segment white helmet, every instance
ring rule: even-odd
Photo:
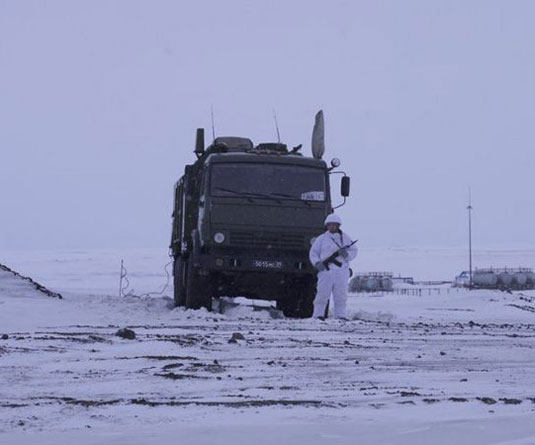
[[[342,221],[339,215],[332,213],[328,215],[325,220],[324,225],[326,225],[329,223],[336,223],[340,225],[342,224]]]

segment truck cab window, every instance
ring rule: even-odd
[[[326,183],[325,172],[317,168],[282,165],[271,165],[256,163],[246,163],[234,164],[221,163],[212,166],[210,190],[210,195],[218,197],[229,197],[253,192],[277,197],[310,201],[325,201],[326,195]]]

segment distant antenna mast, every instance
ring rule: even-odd
[[[215,132],[215,126],[214,119],[213,104],[211,107],[211,120],[212,130],[213,140],[214,142],[216,137]]]
[[[473,285],[472,272],[472,232],[471,215],[473,207],[472,208],[471,197],[471,188],[469,188],[469,203],[467,207],[468,213],[468,220],[469,242],[469,288],[471,289]]]
[[[277,133],[278,142],[280,145],[281,141],[279,129],[278,122],[276,114],[275,109],[273,109],[273,115],[276,129]]]

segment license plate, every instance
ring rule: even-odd
[[[283,265],[282,261],[262,260],[253,260],[253,266],[259,268],[278,269],[282,269]]]

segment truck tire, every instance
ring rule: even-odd
[[[207,278],[199,275],[198,271],[194,268],[192,259],[189,260],[187,265],[186,282],[186,293],[185,306],[189,309],[199,309],[204,306],[209,312],[212,308],[212,302],[211,287]]]
[[[313,314],[313,310],[314,308],[313,303],[315,298],[316,290],[316,280],[315,278],[309,282],[308,282],[303,285],[303,292],[301,297],[299,306],[298,311],[298,318],[311,318]]]
[[[316,285],[315,280],[307,280],[307,281],[299,284],[292,288],[295,289],[290,296],[283,300],[277,301],[277,308],[282,311],[285,317],[292,318],[308,318],[312,317],[313,311],[313,303],[315,296]]]
[[[174,300],[175,306],[181,307],[185,306],[186,302],[186,291],[185,287],[186,277],[185,278],[187,263],[183,258],[177,257],[174,262],[173,278],[174,290]]]

